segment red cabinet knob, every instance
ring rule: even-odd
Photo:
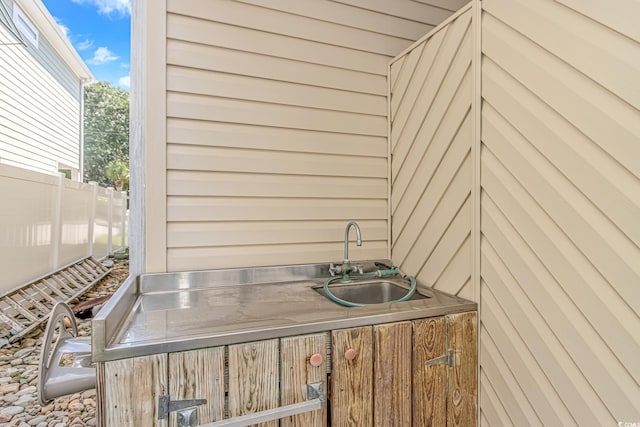
[[[355,349],[351,348],[347,348],[345,351],[344,355],[346,360],[351,360],[355,359],[357,355],[357,351]]]
[[[316,353],[312,355],[309,360],[311,365],[315,367],[319,367],[323,362],[323,357],[321,354],[317,353]]]

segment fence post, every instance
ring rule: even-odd
[[[57,270],[59,266],[60,253],[62,237],[62,225],[63,221],[62,216],[62,203],[64,179],[64,174],[61,173],[57,175],[56,193],[54,197],[54,208],[51,233],[52,255],[52,270]]]
[[[88,256],[94,256],[95,229],[96,215],[97,205],[97,201],[98,187],[97,182],[93,181],[88,182],[92,187],[91,189],[92,193],[90,213],[90,217],[88,233],[89,245],[89,251]]]
[[[108,204],[108,235],[107,252],[108,256],[112,256],[113,252],[112,247],[113,249],[113,212],[114,190],[111,186],[107,188]]]
[[[127,205],[127,195],[126,191],[121,191],[122,205],[122,213],[121,220],[122,218],[121,231],[121,247],[123,250],[127,247],[125,239],[126,241],[127,232],[126,227],[127,223],[126,219]]]

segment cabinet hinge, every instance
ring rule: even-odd
[[[453,367],[454,363],[454,351],[451,349],[449,349],[446,354],[446,355],[436,358],[427,361],[426,364],[428,366],[441,365],[443,364],[449,367]]]
[[[158,402],[158,419],[161,420],[168,419],[171,412],[178,411],[187,408],[205,404],[208,403],[206,399],[177,400],[170,400],[170,395],[160,395]]]

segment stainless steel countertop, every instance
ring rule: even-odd
[[[129,279],[93,321],[92,348],[94,361],[106,361],[145,355],[230,344],[344,328],[429,317],[478,309],[475,303],[432,289],[421,288],[421,293],[431,297],[419,300],[351,308],[343,307],[332,302],[312,288],[322,284],[328,275],[328,264],[310,265],[147,275]],[[372,269],[372,263],[367,263],[368,268]]]

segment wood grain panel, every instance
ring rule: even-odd
[[[167,361],[167,354],[156,354],[158,355],[145,356],[106,362],[104,366],[104,379],[105,383],[104,396],[105,422],[106,426],[139,427],[164,427],[168,425],[167,420],[158,420],[158,400],[160,396],[168,392]]]
[[[410,426],[412,421],[412,402],[410,398],[412,387],[412,374],[411,370],[412,362],[412,322],[401,322],[374,326],[374,426]]]
[[[448,368],[447,417],[447,426],[458,426],[463,427],[476,425],[477,419],[477,317],[475,312],[447,315],[447,336],[448,348],[453,350],[455,355],[453,366]]]
[[[307,384],[322,383],[326,394],[327,390],[327,344],[328,334],[317,334],[308,336],[290,337],[281,339],[281,361],[280,402],[282,406],[307,401]],[[326,407],[319,410],[285,418],[280,421],[280,427],[326,427],[327,414]],[[310,364],[310,357],[315,354],[319,354],[323,357],[321,365],[316,367]]]
[[[225,347],[212,348],[173,353],[169,354],[169,394],[172,400],[206,399],[207,403],[198,407],[198,418],[200,425],[224,419],[225,412]],[[169,426],[173,427],[177,426],[177,413],[170,414]]]
[[[447,394],[442,392],[447,388],[447,374],[445,365],[426,366],[426,362],[446,355],[447,347],[447,325],[445,317],[437,317],[429,319],[413,321],[413,343],[412,347],[413,357],[413,366],[412,370],[413,382],[412,400],[413,404],[412,411],[413,415],[412,426],[417,427],[431,426],[436,427],[445,427],[447,423]]]
[[[332,353],[331,394],[332,398],[331,415],[332,425],[341,426],[350,426],[369,427],[373,426],[373,331],[371,327],[349,329],[332,331]],[[345,355],[345,349],[353,349],[357,351],[357,357],[352,360],[346,360]]]
[[[276,339],[237,345],[228,346],[228,367],[229,373],[228,402],[229,417],[238,416],[279,407],[279,395],[278,391],[279,379],[279,340]],[[266,427],[278,427],[278,420],[259,424],[255,426]]]

